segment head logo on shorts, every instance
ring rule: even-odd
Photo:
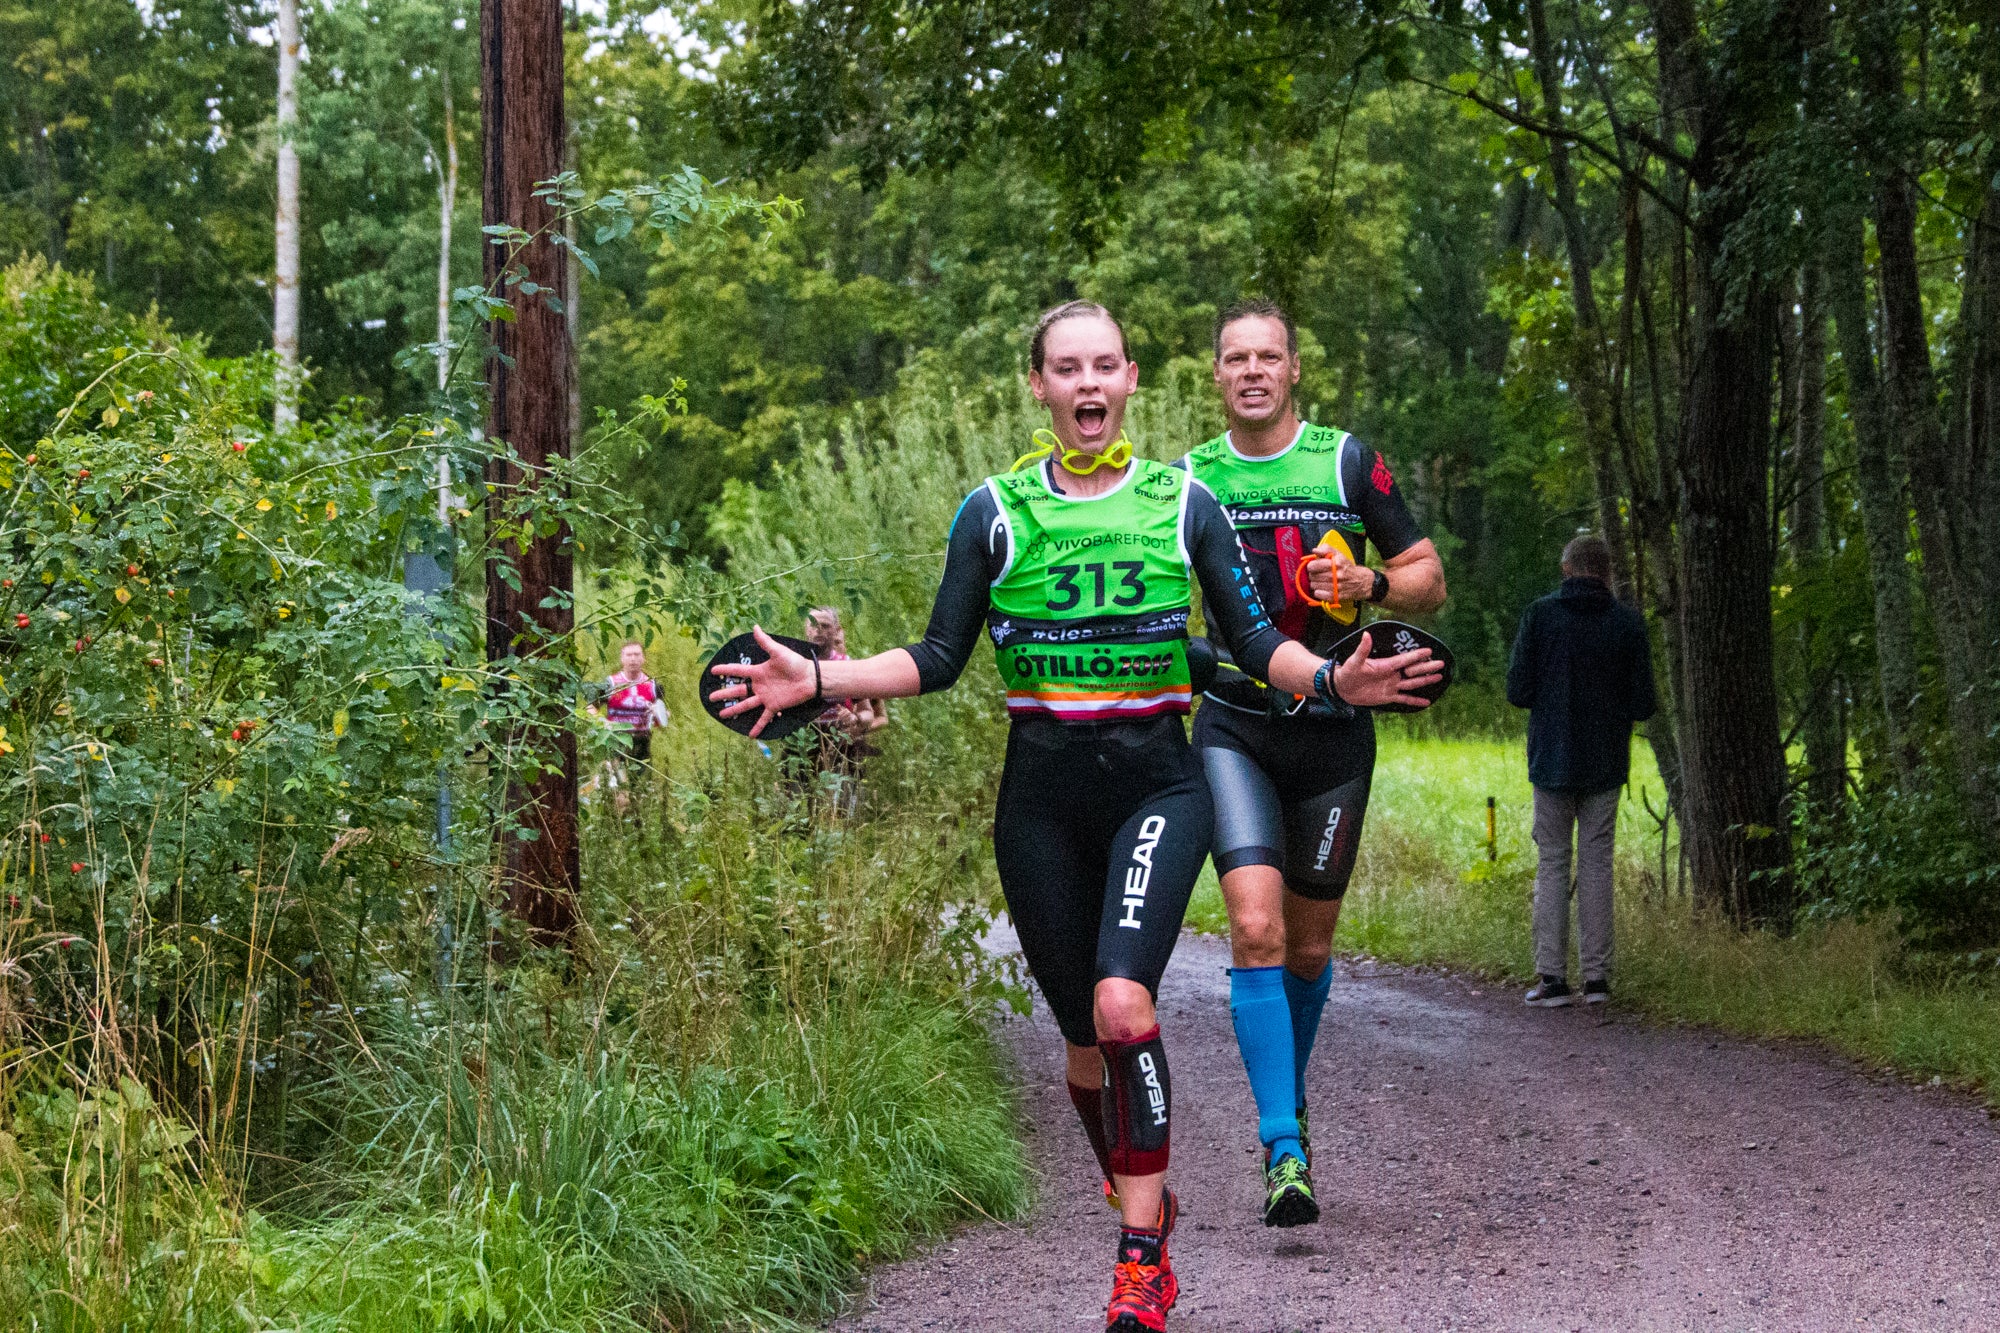
[[[1126,871],[1123,894],[1124,915],[1118,923],[1120,928],[1142,929],[1138,914],[1144,905],[1149,884],[1154,854],[1168,823],[1162,815],[1151,815],[1142,823],[1132,858],[1133,863]]]
[[[1313,868],[1316,873],[1324,871],[1333,850],[1342,816],[1342,808],[1336,805],[1330,808],[1327,820],[1316,853]]]

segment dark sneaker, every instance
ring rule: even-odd
[[[1524,999],[1526,1004],[1532,1007],[1567,1007],[1573,1003],[1573,994],[1562,977],[1540,976],[1538,983],[1526,993]]]
[[[1291,1227],[1315,1223],[1319,1220],[1320,1210],[1313,1193],[1310,1170],[1306,1162],[1288,1153],[1267,1164],[1265,1175],[1267,1197],[1263,1213],[1264,1224],[1268,1227]]]
[[[1156,1239],[1146,1239],[1146,1233],[1125,1232],[1131,1243],[1121,1240],[1120,1259],[1114,1270],[1114,1288],[1106,1313],[1106,1333],[1164,1333],[1166,1317],[1178,1298],[1178,1282],[1171,1268],[1167,1245],[1178,1219],[1178,1199],[1170,1189],[1164,1193]]]
[[[1586,980],[1583,987],[1582,998],[1585,1005],[1602,1005],[1608,1003],[1609,997],[1608,981],[1603,979]]]

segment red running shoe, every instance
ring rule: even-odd
[[[1170,1191],[1166,1192],[1162,1202],[1157,1248],[1157,1264],[1143,1261],[1147,1256],[1135,1244],[1120,1251],[1136,1257],[1123,1259],[1115,1265],[1113,1291],[1106,1315],[1106,1333],[1164,1333],[1167,1313],[1172,1309],[1178,1298],[1178,1283],[1171,1266],[1166,1243],[1178,1219],[1178,1198]]]

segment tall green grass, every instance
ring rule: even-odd
[[[1645,807],[1665,808],[1657,773],[1644,746],[1635,747],[1633,780],[1619,806],[1615,1002],[1657,1020],[1704,1025],[1749,1036],[1812,1039],[1876,1066],[1975,1089],[2000,1106],[2000,987],[1981,976],[1943,969],[1904,948],[1891,922],[1879,918],[1807,921],[1789,936],[1738,930],[1693,908],[1679,886],[1677,846],[1670,832],[1662,857],[1661,829]],[[1455,968],[1525,984],[1533,971],[1530,920],[1535,855],[1531,837],[1532,794],[1519,741],[1423,739],[1384,733],[1355,880],[1343,912],[1335,947],[1388,960]],[[1225,931],[1226,914],[1210,874],[1191,908],[1190,923],[1200,930]],[[1498,806],[1497,860],[1487,860],[1485,800],[1491,794]]]

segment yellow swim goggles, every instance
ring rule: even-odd
[[[1122,468],[1132,459],[1133,445],[1123,433],[1109,448],[1098,454],[1067,448],[1050,428],[1043,427],[1033,431],[1032,440],[1040,447],[1017,459],[1009,470],[1015,471],[1055,454],[1061,468],[1075,475],[1089,475],[1101,467]]]

